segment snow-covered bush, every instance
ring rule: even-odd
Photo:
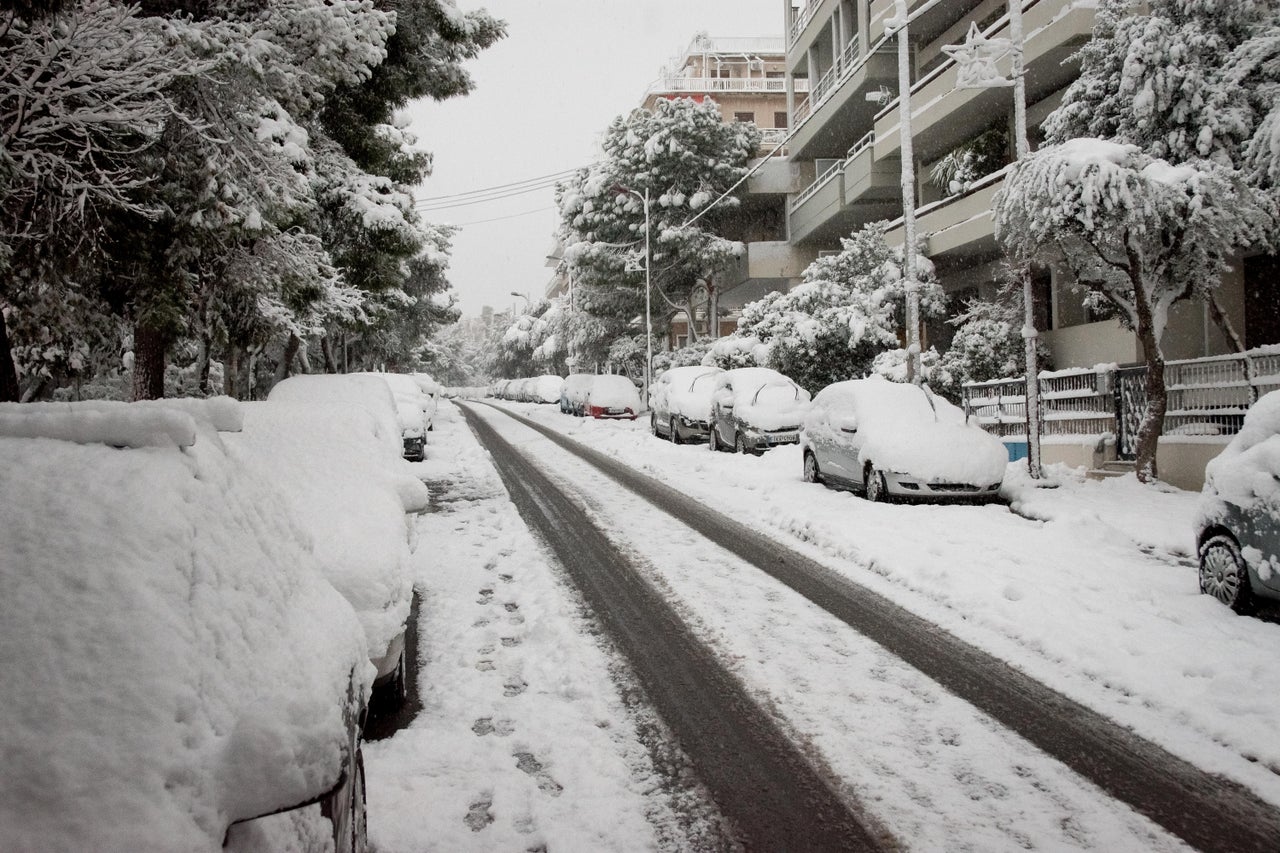
[[[1007,128],[1002,124],[987,130],[948,153],[933,166],[930,176],[933,183],[950,196],[967,190],[972,183],[1003,168],[1009,161],[1009,136]]]
[[[678,349],[654,353],[653,372],[655,377],[669,368],[703,364],[714,342],[710,340],[701,340]]]
[[[1025,342],[1021,334],[1022,322],[1020,298],[994,302],[978,300],[970,301],[963,311],[948,321],[958,327],[947,351],[941,355],[928,379],[932,388],[954,400],[959,400],[961,386],[967,383],[1022,376],[1025,372]],[[1041,342],[1038,346],[1038,365],[1041,370],[1052,370],[1051,353]]]
[[[703,359],[701,364],[719,367],[725,370],[737,368],[763,366],[768,356],[768,348],[757,338],[735,334],[718,339],[712,343]]]

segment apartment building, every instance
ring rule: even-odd
[[[786,91],[793,128],[789,159],[805,185],[788,199],[787,224],[791,245],[817,251],[839,249],[839,238],[875,219],[897,221],[887,236],[901,245],[902,192],[897,34],[886,35],[886,20],[894,16],[895,0],[783,0],[787,46]],[[1011,89],[957,89],[957,67],[943,47],[963,42],[972,23],[987,37],[1008,37],[1008,0],[908,0],[911,91],[917,230],[945,288],[958,305],[970,296],[993,296],[1001,275],[1002,253],[994,236],[990,205],[1014,156]],[[1028,132],[1033,150],[1041,140],[1040,125],[1060,103],[1065,89],[1080,72],[1071,56],[1091,37],[1096,0],[1022,0]],[[1136,338],[1116,321],[1095,319],[1082,305],[1066,271],[1050,268],[1035,271],[1038,316],[1055,368],[1136,362],[1142,358]],[[1242,258],[1224,280],[1219,296],[1236,329],[1242,330],[1247,347],[1280,342],[1280,321],[1260,282],[1273,280],[1277,267],[1272,258]],[[1228,351],[1228,344],[1202,305],[1178,305],[1164,342],[1169,359],[1215,355]],[[981,172],[962,181],[949,180],[945,162],[968,153]],[[945,348],[952,329],[938,322],[925,330],[925,342]]]

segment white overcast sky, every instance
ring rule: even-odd
[[[714,37],[782,36],[783,0],[455,0],[461,9],[483,8],[508,23],[508,36],[467,65],[476,83],[474,93],[442,103],[417,103],[407,111],[420,144],[434,154],[434,174],[418,191],[419,198],[453,195],[548,175],[585,164],[596,157],[598,138],[612,118],[639,105],[650,82],[702,30]],[[455,238],[449,276],[465,316],[478,316],[484,304],[502,311],[524,301],[510,295],[514,291],[538,298],[552,273],[544,258],[552,248],[555,221],[552,188],[500,200],[429,213],[429,220],[466,226]]]

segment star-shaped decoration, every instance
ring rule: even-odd
[[[942,50],[957,63],[957,88],[988,88],[1013,85],[1013,81],[999,72],[996,63],[1010,52],[1011,40],[1004,38],[987,38],[980,33],[975,22],[971,24],[965,43],[958,45],[943,46]]]

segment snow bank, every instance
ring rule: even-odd
[[[0,833],[8,850],[218,850],[229,823],[316,797],[336,781],[347,736],[340,707],[354,666],[359,690],[370,676],[356,619],[349,606],[312,570],[313,555],[270,484],[226,454],[213,432],[204,426],[192,446],[121,449],[42,438],[0,438],[0,585],[0,749],[6,768],[0,776]]]
[[[257,468],[276,483],[301,527],[313,542],[315,558],[322,574],[355,608],[366,636],[368,658],[380,658],[404,629],[410,606],[411,588],[406,508],[426,507],[425,488],[418,481],[415,495],[410,493],[412,477],[404,477],[397,452],[394,466],[385,460],[377,420],[361,407],[314,403],[269,402],[245,403],[245,429],[240,435],[227,438],[229,446],[245,464]]]
[[[196,442],[196,423],[192,417],[182,412],[162,409],[135,409],[121,402],[118,407],[109,410],[77,409],[66,411],[22,411],[22,404],[10,404],[0,411],[0,436],[15,438],[47,438],[83,444],[103,444],[120,448],[165,447],[187,447]]]

